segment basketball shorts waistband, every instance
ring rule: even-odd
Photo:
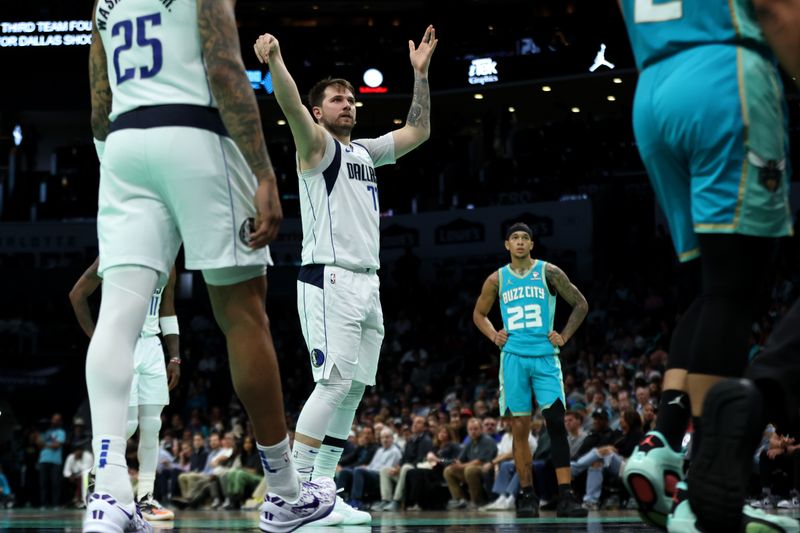
[[[145,129],[161,127],[188,127],[206,130],[221,136],[230,137],[217,108],[186,104],[164,104],[166,105],[143,106],[119,115],[110,125],[109,133],[124,129]]]
[[[324,268],[327,266],[335,266],[337,265],[314,264],[307,264],[300,267],[298,274],[298,281],[306,283],[322,288],[323,284],[323,280]],[[340,267],[336,267],[356,273],[363,274],[375,274],[378,269],[374,267],[352,268]]]

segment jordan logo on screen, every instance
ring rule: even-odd
[[[595,57],[594,61],[592,65],[589,69],[590,72],[594,72],[596,70],[601,66],[605,66],[612,70],[616,66],[605,59],[605,55],[606,45],[601,43],[600,49]]]

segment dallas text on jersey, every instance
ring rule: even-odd
[[[373,167],[363,164],[351,163],[347,162],[346,165],[349,179],[353,179],[361,181],[365,181],[375,183],[377,182],[376,174]]]

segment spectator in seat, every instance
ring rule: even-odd
[[[446,467],[444,471],[444,477],[447,482],[451,496],[451,500],[448,504],[448,509],[459,509],[467,507],[476,508],[485,501],[485,497],[482,480],[483,465],[490,462],[497,454],[497,444],[493,438],[483,434],[480,420],[473,417],[467,423],[468,440],[463,447],[460,455],[454,463]],[[468,505],[462,486],[462,482],[468,486],[470,501]]]
[[[433,447],[432,440],[427,430],[425,418],[421,416],[415,416],[411,427],[412,437],[407,440],[400,463],[396,466],[385,467],[380,472],[380,485],[382,504],[378,510],[382,510],[391,512],[399,510],[403,498],[407,473],[419,463],[424,461]]]

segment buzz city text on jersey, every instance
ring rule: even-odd
[[[530,298],[545,299],[545,292],[542,287],[532,286],[522,286],[513,288],[503,291],[502,296],[503,303],[505,304],[525,297]]]

